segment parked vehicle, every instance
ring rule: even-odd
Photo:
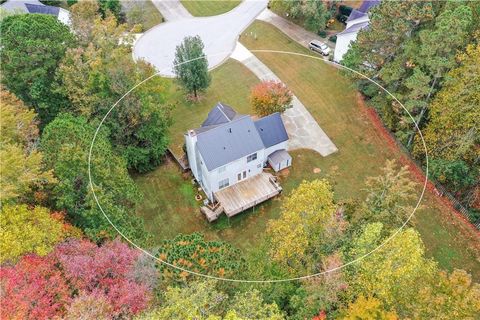
[[[327,56],[329,55],[331,51],[329,47],[324,43],[320,41],[316,40],[312,40],[309,44],[309,49],[311,49],[311,50],[319,53],[325,56]]]

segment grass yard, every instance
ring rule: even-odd
[[[369,120],[355,102],[355,92],[349,86],[349,82],[338,75],[337,71],[317,60],[283,54],[265,53],[254,53],[286,83],[306,106],[339,149],[338,153],[318,161],[318,167],[324,171],[335,167],[337,174],[333,176],[336,183],[335,190],[338,197],[346,197],[359,196],[365,176],[378,175],[378,169],[387,159],[400,158],[401,153],[392,151],[372,126]],[[423,203],[425,209],[417,213],[413,221],[422,236],[428,255],[435,258],[443,268],[449,269],[460,268],[470,271],[476,280],[480,280],[479,246],[478,235],[463,223],[431,193],[426,193]],[[256,40],[250,37],[242,37],[242,43],[250,49],[267,49],[289,51],[311,54],[311,52],[297,44],[273,26],[265,22],[255,21],[245,33],[254,32],[257,36]],[[293,169],[297,165],[294,158]]]
[[[132,26],[138,23],[143,26],[143,32],[144,32],[157,25],[163,22],[163,18],[160,12],[156,7],[151,0],[140,0],[136,1],[126,0],[121,0],[122,8],[125,13],[127,17],[127,23]],[[134,20],[132,21],[128,21],[130,17]],[[130,16],[129,11],[131,14]]]
[[[144,217],[148,228],[158,240],[172,237],[179,233],[203,232],[208,239],[222,239],[246,251],[255,246],[264,234],[268,220],[279,216],[282,196],[289,194],[303,179],[328,178],[333,182],[337,199],[360,198],[364,196],[363,188],[365,177],[378,175],[386,159],[400,158],[401,154],[391,149],[384,138],[378,133],[363,109],[359,107],[355,90],[351,88],[351,83],[339,74],[336,69],[316,60],[283,54],[254,53],[265,63],[286,83],[306,106],[339,149],[337,153],[324,158],[312,151],[302,149],[292,152],[293,166],[280,175],[280,182],[284,190],[283,195],[262,204],[229,220],[224,216],[215,223],[209,224],[199,211],[200,203],[195,202],[194,197],[197,192],[189,175],[182,175],[177,165],[168,161],[153,172],[134,178],[144,196],[143,204],[138,208],[138,214]],[[259,80],[238,62],[230,60],[212,71],[212,84],[199,103],[190,103],[185,100],[185,95],[175,84],[171,85],[169,95],[176,106],[173,115],[174,123],[171,129],[172,141],[171,146],[176,152],[180,152],[183,144],[183,134],[187,129],[199,126],[215,103],[221,101],[229,104],[241,113],[251,113],[248,102],[249,90]],[[428,255],[435,258],[442,268],[451,269],[456,267],[468,270],[478,280],[480,276],[480,267],[473,244],[478,242],[478,238],[470,232],[432,195],[427,194],[423,203],[426,208],[417,213],[413,222],[424,240]],[[271,25],[256,21],[247,32],[254,31],[258,40],[248,37],[242,37],[242,42],[251,49],[270,49],[310,53]]]
[[[205,16],[212,16],[222,14],[227,12],[233,9],[241,3],[241,0],[181,0],[182,5],[194,16],[202,17]]]
[[[171,82],[168,102],[176,104],[173,113],[173,124],[170,129],[170,134],[172,141],[170,147],[175,154],[181,156],[183,152],[184,134],[187,130],[199,127],[206,118],[209,111],[215,106],[217,102],[222,102],[233,107],[237,112],[250,115],[251,111],[249,101],[250,90],[252,86],[259,82],[258,78],[240,63],[234,60],[228,60],[222,65],[212,71],[212,82],[207,91],[203,94],[200,101],[194,103],[186,100],[184,91],[177,85],[173,79],[167,80]]]

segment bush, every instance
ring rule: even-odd
[[[348,18],[348,16],[347,15],[337,14],[336,17],[336,19],[340,22],[345,24]]]
[[[327,39],[330,41],[334,43],[336,43],[337,39],[337,36],[335,35],[331,36]]]
[[[327,32],[325,30],[321,30],[317,33],[320,37],[325,38],[327,37]]]

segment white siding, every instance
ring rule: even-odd
[[[264,163],[268,162],[267,161],[268,156],[274,152],[278,150],[282,150],[283,149],[287,150],[287,141],[285,141],[278,144],[272,146],[266,149],[265,150],[265,156]]]
[[[350,43],[355,41],[357,37],[357,32],[351,32],[353,33],[342,34],[338,34],[334,53],[334,60],[335,62],[339,62],[344,58],[342,57],[346,54],[350,47]]]

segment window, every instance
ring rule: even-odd
[[[246,177],[246,171],[243,171],[243,179],[247,178]]]
[[[225,179],[224,179],[220,181],[219,182],[219,189],[222,189],[229,186],[229,179],[227,178]]]
[[[218,168],[218,173],[222,173],[226,171],[226,166],[223,166]]]
[[[255,154],[252,154],[247,157],[247,163],[257,159],[257,153],[253,153]]]

